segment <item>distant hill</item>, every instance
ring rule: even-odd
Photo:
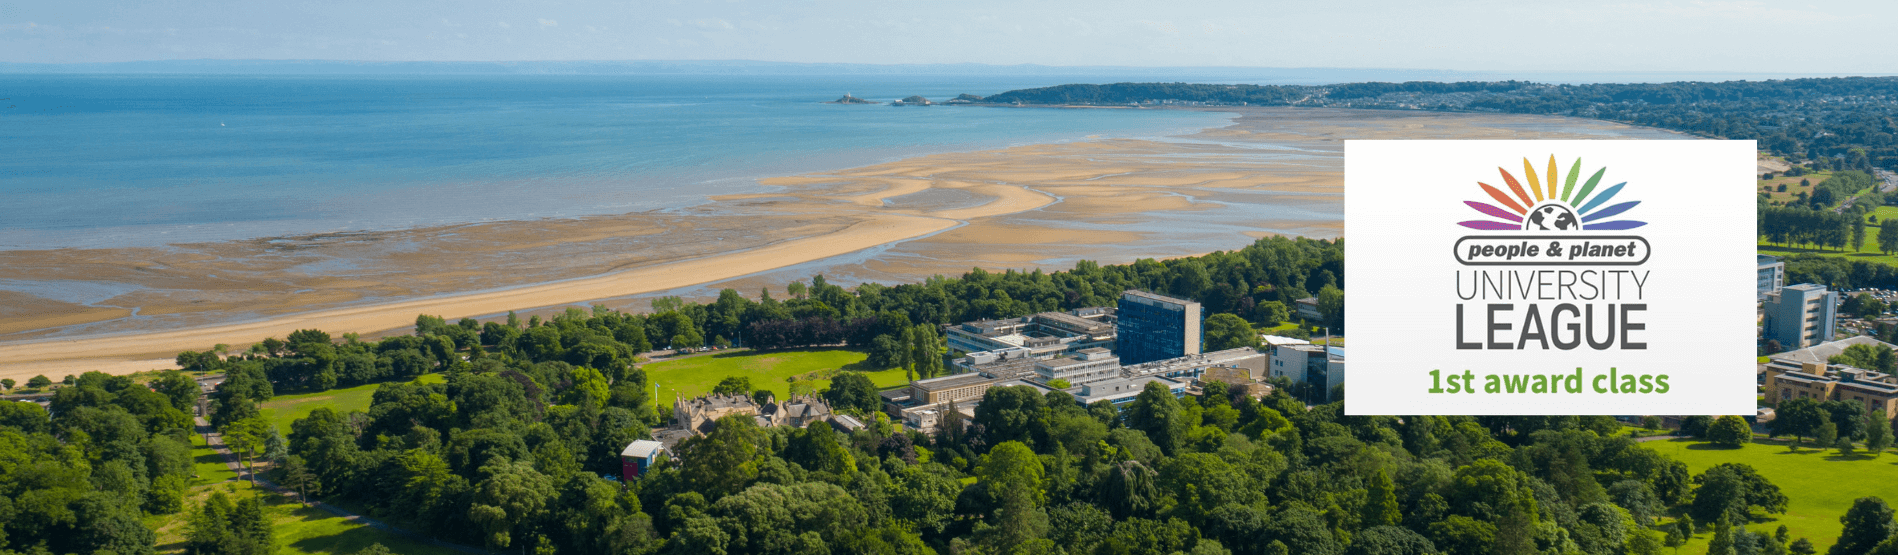
[[[1760,150],[1796,160],[1812,160],[1814,169],[1857,170],[1898,170],[1898,135],[1892,122],[1898,121],[1898,77],[1832,77],[1755,81],[1573,84],[1552,84],[1523,81],[1403,82],[1365,82],[1330,85],[1275,85],[1168,83],[1073,84],[1008,91],[983,98],[983,103],[1018,105],[1178,106],[1283,106],[1540,114],[1608,120],[1677,131],[1708,137],[1759,141]]]

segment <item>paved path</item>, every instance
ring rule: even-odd
[[[647,361],[652,363],[686,359],[707,356],[730,353],[749,351],[750,348],[738,347],[680,355],[675,354],[676,350],[658,350],[639,353],[635,357],[645,357]]]
[[[215,432],[208,421],[202,417],[194,417],[198,432],[206,438],[207,444],[217,450],[225,459],[227,467],[238,473],[240,479],[250,478],[258,487],[289,498],[305,499],[305,505],[336,515],[346,520],[376,528],[417,541],[476,555],[486,555],[491,553],[483,549],[446,542],[390,525],[382,521],[319,501],[310,501],[295,493],[243,468],[237,456],[225,447],[219,434]]]
[[[1635,441],[1639,443],[1644,442],[1679,439],[1686,437],[1687,436],[1669,435],[1658,435],[1654,436],[1648,436],[1635,438]]]

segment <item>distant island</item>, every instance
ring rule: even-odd
[[[926,98],[919,95],[912,95],[890,104],[893,106],[929,106],[934,104]]]
[[[824,102],[828,104],[880,104],[877,102],[870,101],[856,97],[848,93],[845,94],[845,95],[834,101]]]

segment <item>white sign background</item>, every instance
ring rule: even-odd
[[[1345,410],[1350,415],[1436,414],[1493,415],[1615,415],[1752,414],[1755,407],[1755,146],[1753,141],[1528,140],[1524,141],[1351,141],[1345,141],[1346,330],[1349,373]],[[1464,303],[1465,341],[1484,341],[1485,302],[1514,302],[1516,309],[1497,319],[1513,326],[1498,337],[1517,338],[1528,301],[1462,301],[1455,286],[1459,270],[1467,281],[1472,270],[1625,269],[1650,271],[1641,299],[1649,308],[1636,320],[1648,326],[1631,337],[1648,344],[1647,350],[1594,350],[1585,343],[1577,349],[1456,350],[1456,306]],[[1576,190],[1598,169],[1607,168],[1594,194],[1618,183],[1628,183],[1609,204],[1640,200],[1640,205],[1611,219],[1647,221],[1646,226],[1624,231],[1481,231],[1457,225],[1466,220],[1493,220],[1464,203],[1471,200],[1501,206],[1478,186],[1479,181],[1511,194],[1497,169],[1505,169],[1527,190],[1524,159],[1544,174],[1552,154],[1563,178],[1579,156],[1582,168]],[[1653,255],[1641,266],[1463,266],[1452,256],[1453,245],[1464,236],[1541,234],[1565,244],[1594,235],[1639,235],[1650,243]],[[1572,374],[1579,366],[1590,383],[1597,374],[1667,374],[1670,389],[1666,394],[1598,393],[1586,382],[1581,393],[1484,393],[1484,374]],[[1433,369],[1445,377],[1473,371],[1478,393],[1431,393]],[[1547,318],[1556,301],[1540,301],[1544,325],[1555,333]],[[1617,300],[1595,301],[1598,327],[1606,304]]]

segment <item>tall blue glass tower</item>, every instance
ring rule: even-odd
[[[1128,290],[1123,293],[1118,303],[1116,331],[1116,353],[1125,365],[1177,358],[1201,353],[1201,305],[1196,302],[1153,294],[1144,291]]]

